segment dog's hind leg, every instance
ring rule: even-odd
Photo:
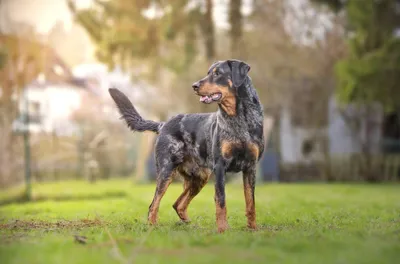
[[[189,181],[185,179],[183,185],[184,189],[182,193],[173,205],[174,210],[175,210],[179,217],[183,222],[189,222],[189,219],[187,215],[187,212],[182,210],[181,206],[180,206],[182,202],[188,198],[190,189],[190,181]]]
[[[202,189],[206,184],[211,174],[212,173],[208,170],[201,169],[196,175],[188,175],[183,173],[185,178],[184,186],[184,190],[177,200],[174,204],[173,207],[180,218],[184,222],[188,222],[190,221],[187,214],[187,209],[190,203],[193,199]]]
[[[158,174],[156,191],[152,202],[149,207],[148,218],[148,222],[153,225],[157,223],[158,217],[158,211],[161,200],[165,193],[173,178],[173,176],[176,172],[174,167],[170,166],[161,170],[159,174]]]

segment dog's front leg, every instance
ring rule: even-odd
[[[249,168],[243,171],[244,197],[245,195],[246,210],[247,224],[248,228],[252,229],[256,229],[256,220],[255,199],[255,193],[256,171],[256,166],[254,165]]]
[[[215,198],[214,196],[216,207],[216,217],[217,229],[219,233],[221,233],[225,231],[228,227],[227,218],[227,212],[225,198],[225,168],[223,160],[219,160],[215,165],[214,167],[215,183]]]

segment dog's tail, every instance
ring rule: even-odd
[[[149,120],[144,120],[137,111],[131,102],[127,97],[127,96],[117,89],[113,88],[110,88],[109,91],[110,94],[117,106],[120,113],[130,129],[133,131],[140,131],[138,132],[147,131],[151,131],[156,133],[160,133],[159,132],[164,123],[162,122],[157,122]]]

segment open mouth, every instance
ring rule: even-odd
[[[215,94],[207,95],[200,95],[200,102],[208,104],[212,103],[214,101],[219,101],[221,99],[222,95],[221,93],[213,93]]]

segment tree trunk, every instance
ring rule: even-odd
[[[0,146],[2,150],[0,156],[0,186],[4,187],[8,186],[11,182],[10,183],[11,177],[11,166],[12,148],[11,139],[9,135],[10,133],[4,130],[8,129],[3,127],[1,130],[2,134],[0,145]]]
[[[231,41],[231,52],[233,57],[236,58],[240,58],[242,54],[243,55],[241,42],[243,26],[243,18],[241,12],[241,10],[242,0],[231,0],[230,2],[229,15],[229,20],[231,27],[230,33]]]
[[[201,27],[203,35],[205,42],[205,46],[206,58],[209,65],[211,65],[215,59],[215,35],[214,22],[212,17],[213,9],[213,4],[212,0],[206,0],[206,11],[202,20]],[[201,112],[207,112],[207,108],[208,109],[206,104],[201,104],[200,109]]]
[[[206,57],[208,61],[214,60],[215,56],[215,47],[214,24],[212,16],[213,10],[213,5],[212,0],[206,0],[206,13],[204,14],[203,27],[202,26],[203,31],[203,35],[205,39],[205,43]]]
[[[16,114],[16,105],[11,102],[11,93],[7,94],[8,98],[4,96],[4,98],[9,99],[2,102],[0,102],[0,114],[1,112],[0,121],[0,170],[0,186],[4,187],[9,185],[13,183],[12,181],[18,177],[12,177],[14,160],[13,158],[14,154],[14,150],[13,147],[15,139],[13,135],[12,129],[12,125]],[[4,89],[10,91],[11,89]]]

